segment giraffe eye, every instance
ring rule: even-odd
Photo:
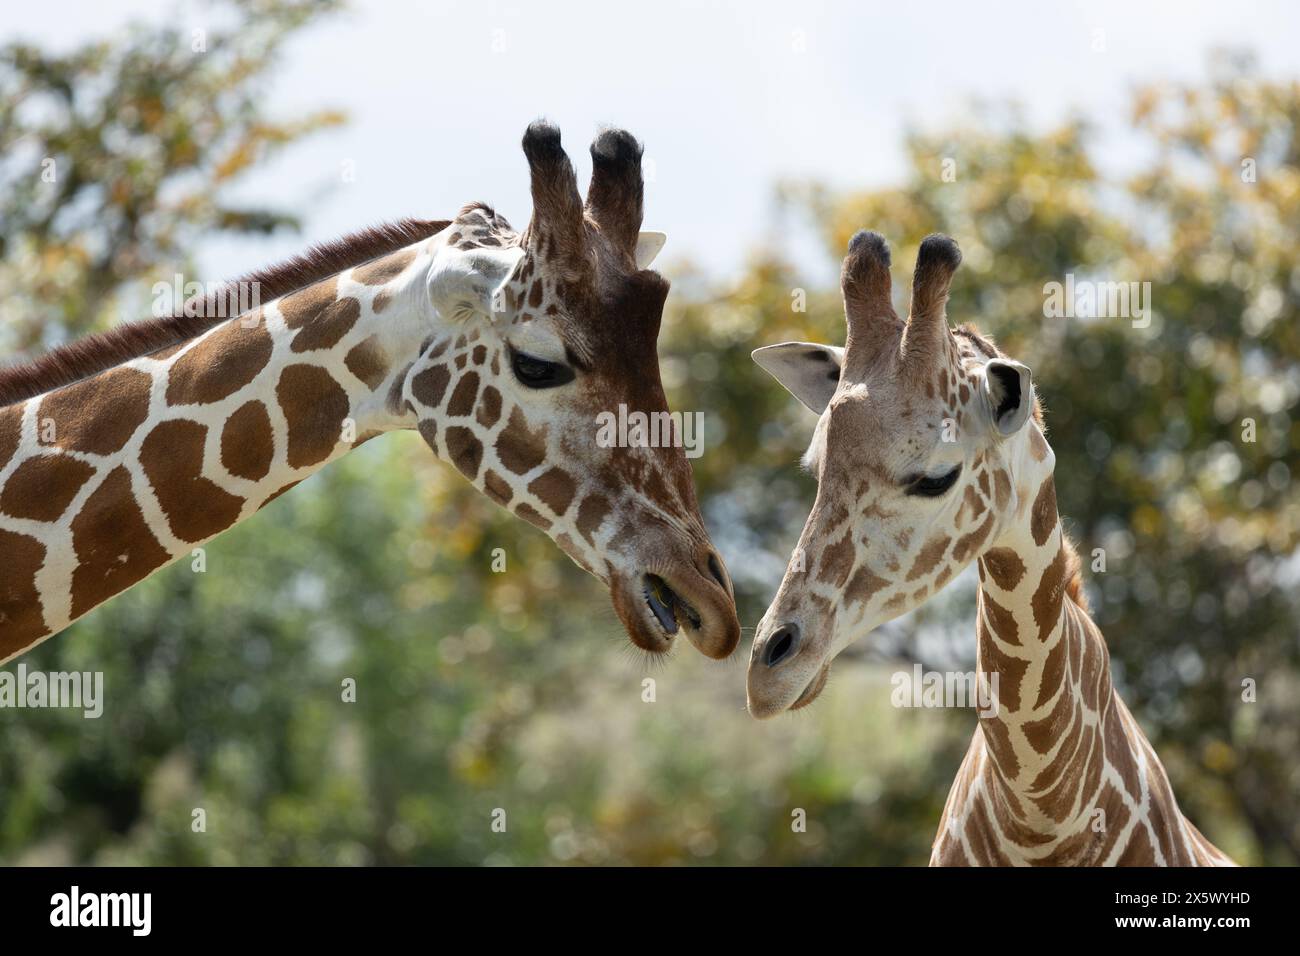
[[[519,351],[511,347],[510,354],[512,368],[517,379],[526,387],[536,389],[552,388],[566,384],[575,378],[573,370],[566,365],[541,359]]]
[[[957,466],[945,475],[934,477],[922,475],[907,485],[906,494],[927,497],[937,497],[949,490],[956,481],[961,471],[961,466]]]

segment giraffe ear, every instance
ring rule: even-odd
[[[992,359],[986,364],[982,392],[995,428],[1002,436],[1009,436],[1020,430],[1029,419],[1034,403],[1031,372],[1027,366],[1015,361],[1003,359]]]
[[[804,405],[819,415],[825,410],[837,387],[843,363],[844,349],[839,347],[799,342],[788,342],[756,349],[751,355],[756,363],[774,377]]]
[[[654,231],[641,231],[638,237],[635,250],[635,259],[638,269],[647,269],[659,254],[668,239],[665,233]]]
[[[497,301],[497,294],[512,273],[524,251],[516,247],[499,249],[487,248],[465,250],[444,246],[436,254],[430,269],[427,286],[431,301],[437,311],[450,321],[463,321],[475,315],[491,316],[504,310],[504,305]]]

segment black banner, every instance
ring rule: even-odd
[[[822,932],[827,920],[851,920],[864,940],[876,931],[915,939],[978,938],[980,927],[1069,934],[1072,939],[1104,935],[1181,939],[1193,934],[1227,942],[1260,929],[1278,932],[1294,922],[1282,912],[1294,900],[1295,870],[999,870],[971,871],[912,869],[570,869],[0,869],[6,943],[34,937],[124,941],[246,942],[265,932],[336,945],[354,938],[373,944],[377,933],[428,933],[433,922],[455,937],[485,929],[494,943],[505,934],[538,932],[541,926],[562,927],[564,938],[614,941],[603,927],[612,915],[636,937],[682,920],[694,924],[727,915],[716,931],[744,936],[771,922],[777,931]]]

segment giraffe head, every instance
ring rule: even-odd
[[[425,441],[493,500],[545,531],[580,565],[608,585],[615,608],[633,643],[652,652],[666,651],[679,631],[709,657],[727,657],[739,641],[739,628],[729,576],[705,532],[680,434],[665,427],[658,442],[611,442],[602,424],[612,415],[641,413],[665,424],[670,418],[659,374],[656,345],[668,283],[647,267],[664,242],[662,234],[641,232],[643,193],[640,144],[627,132],[607,129],[592,144],[593,172],[585,203],[556,128],[538,121],[526,131],[522,145],[530,168],[534,215],[521,235],[485,205],[470,205],[432,241],[426,293],[437,321],[418,358],[402,381],[401,404],[413,410]]]
[[[851,239],[841,278],[848,331],[845,348],[791,342],[756,350],[754,359],[820,417],[804,463],[818,478],[817,497],[778,592],[756,631],[748,672],[749,709],[762,718],[809,704],[824,688],[832,659],[854,639],[922,604],[1011,529],[1054,462],[1042,434],[1029,368],[1007,359],[970,326],[950,330],[945,311],[949,283],[962,258],[954,240],[933,234],[921,243],[914,275],[910,318],[904,323],[891,307],[890,252],[880,235],[861,231]]]

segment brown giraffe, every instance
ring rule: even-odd
[[[927,601],[973,561],[978,561],[977,682],[996,691],[995,706],[985,709],[950,794],[931,855],[931,865],[1202,865],[1231,863],[1180,813],[1161,762],[1112,686],[1106,642],[1087,612],[1076,554],[1058,519],[1052,472],[1054,464],[1028,368],[1006,357],[972,326],[950,329],[945,312],[949,283],[961,257],[955,241],[932,235],[920,244],[907,323],[892,310],[888,248],[879,234],[860,232],[851,241],[841,274],[848,333],[845,349],[793,342],[756,350],[755,360],[821,417],[804,462],[819,478],[816,500],[777,595],[757,628],[748,671],[748,709],[760,719],[809,704],[824,688],[832,659],[851,641]]]
[[[417,429],[429,446],[495,501],[549,534],[572,559],[605,583],[633,643],[652,652],[666,651],[680,629],[706,655],[725,658],[739,641],[739,630],[729,578],[704,529],[685,452],[680,447],[600,447],[597,415],[619,407],[667,417],[655,346],[668,283],[646,267],[662,245],[662,234],[642,233],[641,146],[626,131],[605,130],[592,145],[593,172],[585,205],[557,129],[538,121],[524,135],[534,206],[532,221],[521,236],[487,206],[470,204],[452,221],[407,221],[340,240],[244,281],[259,281],[264,305],[234,319],[203,318],[217,310],[191,301],[190,314],[124,326],[0,373],[0,660],[9,660],[258,509],[359,443],[394,429]]]

